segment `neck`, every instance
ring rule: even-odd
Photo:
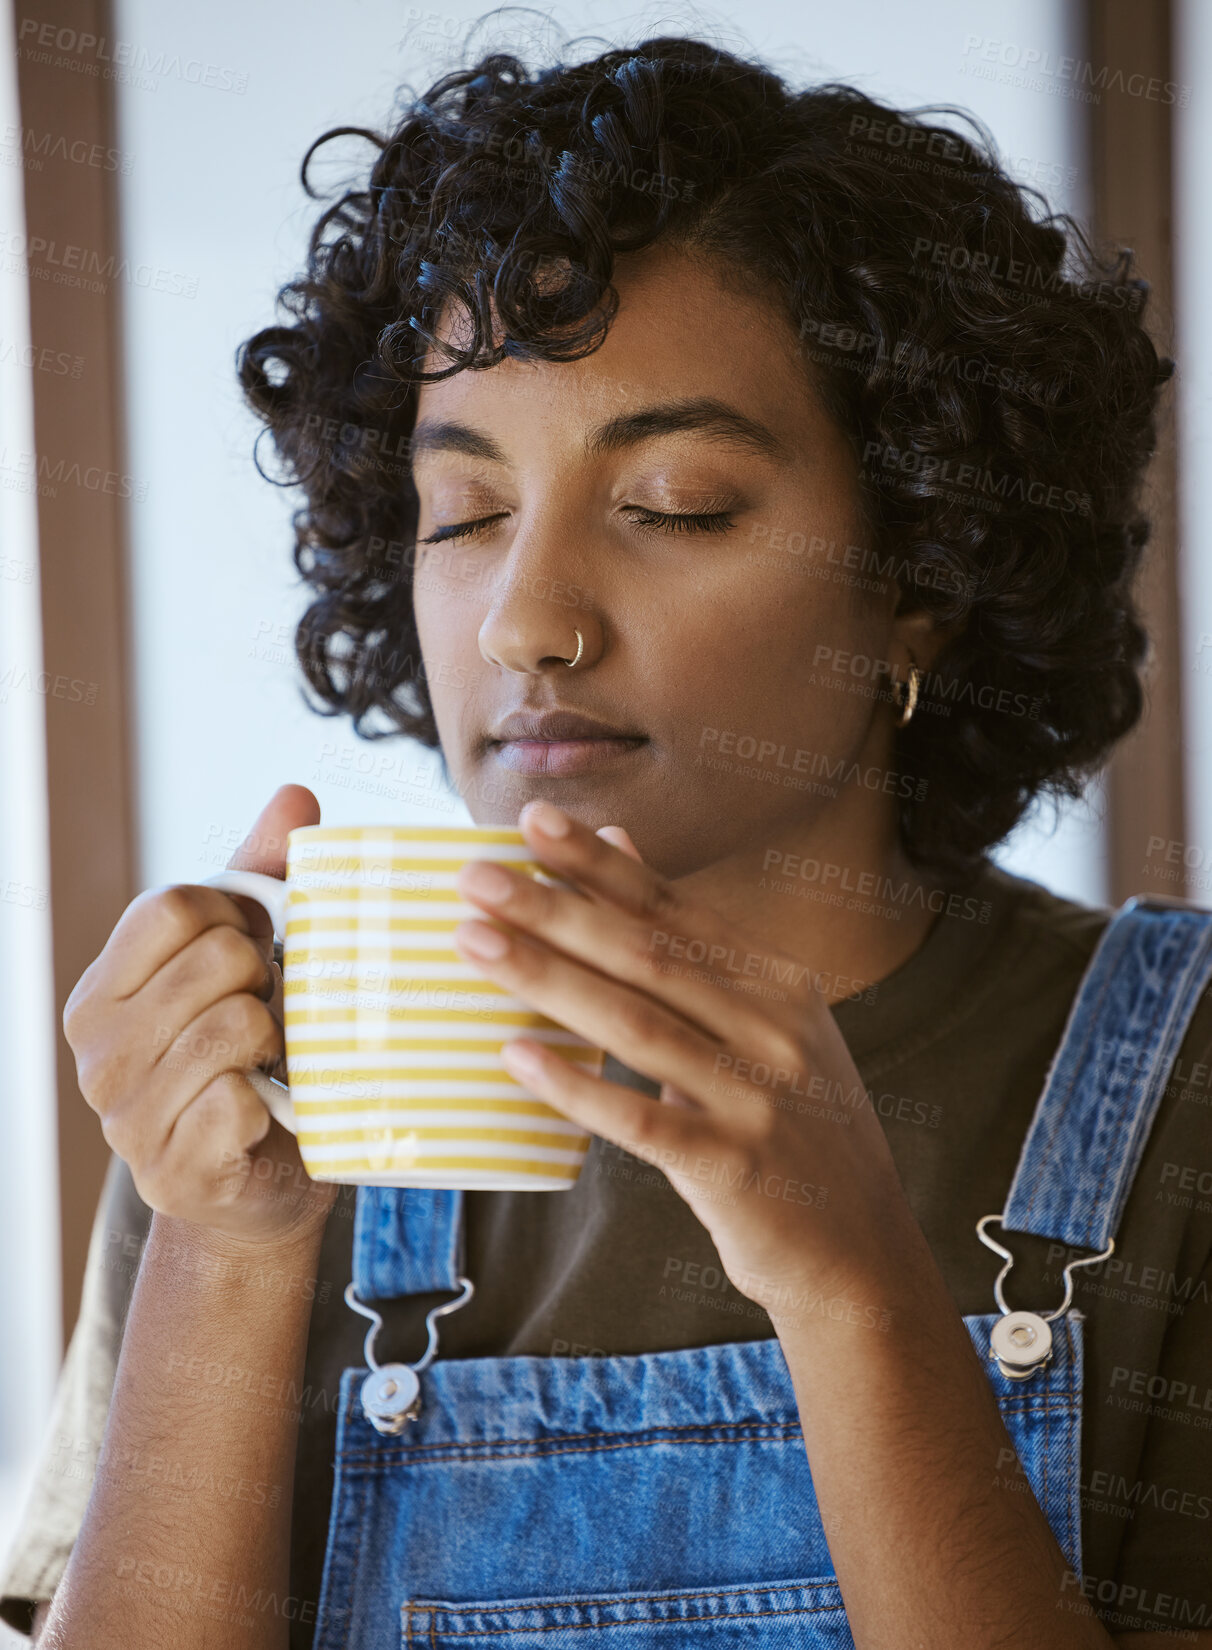
[[[912,869],[901,850],[891,816],[872,826],[869,796],[853,795],[851,807],[841,797],[826,820],[807,830],[798,823],[684,877],[684,885],[757,938],[808,965],[821,993],[832,1004],[886,978],[918,950],[936,920],[940,901],[928,897],[948,887],[944,879]]]

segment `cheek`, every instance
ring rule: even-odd
[[[666,643],[684,661],[684,668],[666,675],[692,751],[728,729],[735,736],[813,744],[821,749],[850,746],[869,719],[886,678],[885,627],[856,601],[851,583],[801,571],[768,579],[752,578],[726,602],[716,603],[711,627],[695,626],[695,635],[668,633]]]
[[[425,657],[462,655],[475,647],[475,641],[490,594],[485,586],[484,564],[467,555],[443,546],[428,547],[418,564],[414,578],[412,597],[413,613]]]
[[[418,662],[452,773],[459,773],[463,743],[459,731],[472,712],[478,682],[487,668],[479,649],[479,634],[491,595],[484,590],[482,574],[471,557],[448,551],[443,556],[441,546],[428,548],[413,580],[412,603],[420,654]]]
[[[875,658],[885,633],[878,616],[862,603],[850,578],[820,558],[803,557],[772,570],[749,566],[731,588],[712,603],[711,637],[705,644],[721,675],[729,671],[738,685],[745,678],[771,686],[781,681],[789,685],[832,670],[836,659],[857,654]]]
[[[441,601],[433,586],[432,581],[428,581],[422,568],[415,577],[412,595],[412,605],[414,618],[423,655],[432,656],[434,643],[442,630],[440,622]]]

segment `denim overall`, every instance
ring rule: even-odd
[[[387,1645],[425,1645],[431,1650],[584,1650],[587,1629],[612,1649],[795,1646],[796,1650],[854,1650],[817,1505],[793,1387],[778,1337],[634,1355],[543,1357],[528,1354],[424,1362],[419,1374],[421,1408],[396,1437],[371,1425],[360,1399],[367,1369],[347,1368],[341,1376],[334,1491],[315,1637],[315,1650],[386,1650]],[[1035,1234],[1108,1253],[1171,1067],[1212,969],[1212,912],[1185,902],[1137,895],[1116,912],[1101,937],[1072,1005],[1000,1217],[1002,1231]],[[1080,1419],[1082,1402],[1082,1314],[1067,1308],[1073,1287],[1067,1268],[1064,1302],[1035,1302],[1051,1339],[1051,1357],[1025,1373],[991,1355],[991,1334],[1007,1310],[965,1317],[1024,1472],[1073,1571],[1081,1572]],[[361,1301],[461,1288],[463,1232],[461,1190],[358,1187],[351,1288]]]

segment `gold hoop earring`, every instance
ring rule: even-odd
[[[583,651],[583,639],[582,634],[579,629],[574,630],[578,640],[578,645],[575,657],[570,660],[566,659],[562,661],[571,668],[574,668],[579,661]]]
[[[903,712],[895,725],[899,727],[905,727],[913,716],[918,699],[920,684],[924,673],[914,664],[910,664],[908,680],[904,697],[897,700]]]

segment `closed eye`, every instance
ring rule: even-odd
[[[639,507],[627,507],[638,527],[646,531],[687,532],[725,532],[735,525],[729,511],[686,513],[662,513]],[[471,521],[440,526],[429,536],[419,541],[425,544],[434,544],[459,538],[478,536],[495,522],[503,519],[503,513]]]
[[[628,507],[641,529],[680,532],[725,532],[735,525],[729,511],[689,513],[661,513],[638,507]]]
[[[429,536],[418,542],[425,544],[434,544],[466,536],[474,536],[482,532],[494,522],[503,518],[503,512],[495,515],[468,522],[444,525],[439,527]]]

